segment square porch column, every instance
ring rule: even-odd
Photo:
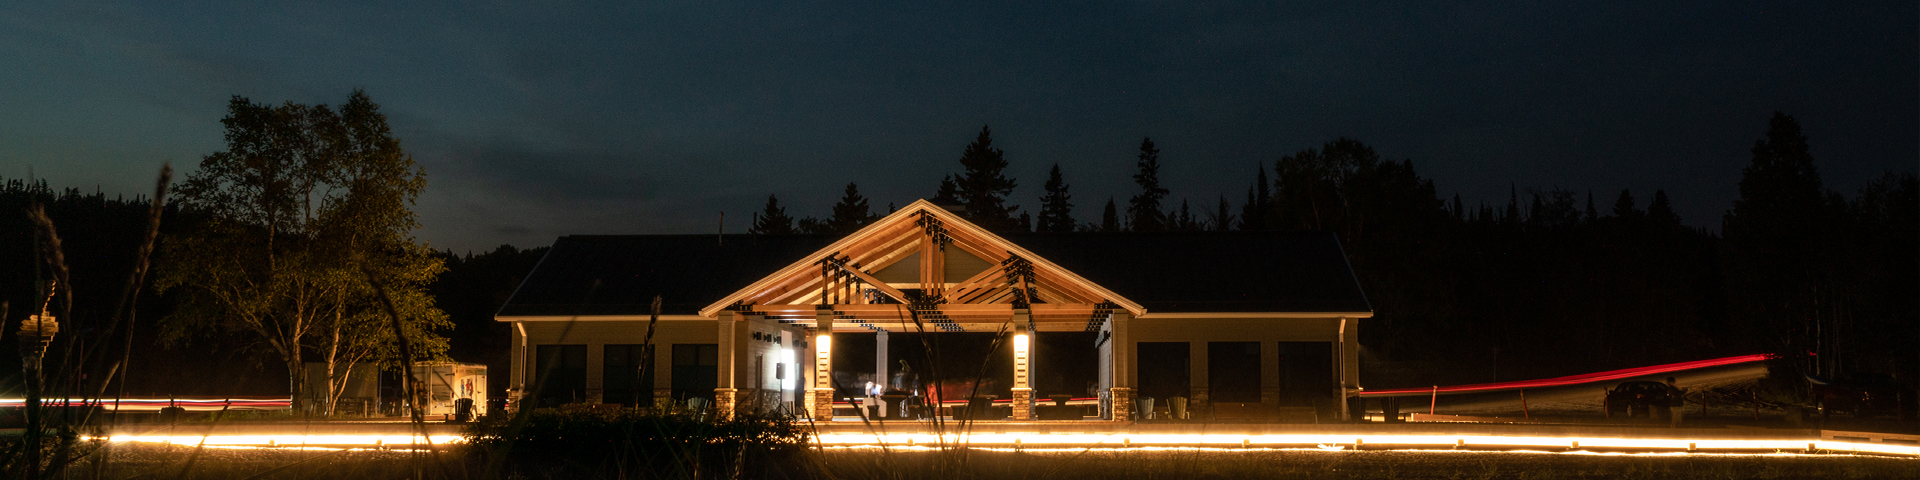
[[[834,318],[830,311],[823,310],[816,313],[816,328],[811,346],[814,358],[811,383],[806,402],[808,410],[816,421],[832,421],[833,384],[831,379]]]
[[[1340,381],[1340,406],[1342,418],[1351,421],[1360,415],[1364,415],[1364,411],[1357,412],[1351,411],[1352,399],[1358,398],[1361,390],[1358,375],[1358,319],[1342,317],[1339,321],[1339,341],[1336,345],[1337,365]]]
[[[736,353],[739,349],[736,344],[739,316],[737,312],[729,311],[721,311],[717,320],[717,356],[716,360],[717,378],[713,411],[716,418],[727,419],[733,416],[738,400],[738,390],[735,380]]]
[[[1134,410],[1135,371],[1134,346],[1129,333],[1131,317],[1131,312],[1120,311],[1113,313],[1109,322],[1111,337],[1107,342],[1111,342],[1110,356],[1112,360],[1110,400],[1111,406],[1111,421],[1130,421]]]
[[[1028,330],[1030,311],[1026,309],[1016,309],[1011,322],[1015,325],[1012,339],[1013,371],[1013,383],[1011,391],[1012,420],[1032,420],[1033,395],[1030,381],[1031,375],[1031,346],[1033,333]]]

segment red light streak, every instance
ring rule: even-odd
[[[1614,380],[1693,369],[1739,364],[1766,360],[1773,357],[1768,354],[1748,355],[1617,370],[1545,379],[1509,382],[1450,386],[1428,387],[1365,391],[1360,394],[1367,397],[1376,396],[1428,395],[1440,393],[1452,393],[1475,392],[1563,386]]]

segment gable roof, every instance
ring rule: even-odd
[[[1336,313],[1371,312],[1371,308],[1333,234],[1321,232],[1170,232],[1162,233],[1096,233],[1011,235],[1004,239],[1135,302],[1151,313],[1216,313],[1241,312]],[[500,310],[497,316],[647,315],[653,294],[663,296],[663,315],[691,315],[843,239],[832,235],[732,235],[581,235],[561,237]]]
[[[698,313],[703,316],[713,316],[723,309],[742,301],[752,302],[783,298],[792,301],[793,296],[802,292],[791,288],[795,281],[819,283],[822,277],[816,274],[822,261],[866,262],[853,270],[875,270],[897,263],[907,251],[917,246],[929,253],[936,243],[940,250],[958,249],[996,261],[1017,258],[1028,262],[1035,274],[1036,287],[1046,290],[1057,300],[1075,296],[1089,304],[1109,302],[1136,315],[1145,313],[1144,307],[1049,261],[1045,258],[982,228],[944,208],[922,199],[899,209],[789,265],[708,305]],[[946,239],[936,242],[931,239],[935,234]],[[867,260],[857,260],[848,254],[858,254]],[[1062,290],[1073,291],[1079,295],[1063,294]],[[946,282],[964,281],[949,277]]]

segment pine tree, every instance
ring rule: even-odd
[[[1012,214],[1019,207],[1006,204],[1006,198],[1016,186],[1015,180],[1005,177],[1004,171],[1008,164],[1004,157],[1004,152],[992,146],[990,127],[983,126],[975,141],[968,145],[959,161],[964,171],[954,179],[955,186],[954,190],[965,209],[964,215],[974,222],[991,230],[1002,231],[1017,228]]]
[[[1656,191],[1646,211],[1648,219],[1657,225],[1676,226],[1682,221],[1673,210],[1668,198],[1663,189]]]
[[[1136,184],[1141,188],[1140,193],[1131,198],[1128,210],[1128,219],[1133,231],[1157,231],[1166,229],[1166,213],[1162,211],[1161,201],[1169,194],[1168,190],[1162,187],[1158,178],[1159,165],[1157,160],[1159,151],[1150,138],[1143,138],[1137,163],[1137,172],[1133,177]]]
[[[1266,218],[1266,213],[1272,203],[1268,180],[1265,174],[1265,168],[1263,164],[1256,164],[1257,175],[1254,184],[1249,189],[1247,202],[1242,206],[1240,230],[1265,230],[1269,228],[1269,223]]]
[[[755,214],[749,233],[756,234],[789,234],[796,233],[793,224],[794,220],[785,213],[784,208],[780,206],[776,196],[770,194],[768,200],[762,212]]]
[[[963,205],[957,184],[955,182],[952,175],[946,175],[942,180],[935,195],[931,200],[932,203],[944,206],[958,206]]]
[[[1123,230],[1114,200],[1110,197],[1104,209],[1101,223],[1099,227],[1099,231],[1104,232],[1118,232]]]
[[[1199,223],[1191,213],[1189,202],[1183,199],[1178,215],[1170,220],[1171,230],[1189,231],[1201,229]]]
[[[1590,222],[1594,221],[1598,219],[1598,213],[1595,204],[1591,189],[1589,190],[1586,201],[1585,216],[1585,221]]]
[[[879,217],[870,212],[869,202],[865,197],[859,194],[856,183],[848,183],[843,196],[840,200],[832,209],[832,217],[826,222],[828,230],[833,233],[848,234],[857,230]]]
[[[1613,216],[1624,219],[1639,219],[1644,213],[1636,208],[1636,201],[1630,193],[1630,189],[1623,189],[1613,208]]]
[[[1050,170],[1048,179],[1044,185],[1045,193],[1040,199],[1041,207],[1037,231],[1044,233],[1065,233],[1073,231],[1076,223],[1072,215],[1071,195],[1059,166],[1055,164]]]
[[[1517,224],[1521,219],[1521,214],[1519,204],[1517,197],[1517,189],[1510,181],[1510,198],[1509,203],[1506,209],[1502,214],[1501,223],[1510,224]]]
[[[1222,194],[1218,200],[1217,209],[1210,221],[1210,226],[1213,231],[1227,231],[1231,229],[1234,224],[1235,219],[1230,204]]]

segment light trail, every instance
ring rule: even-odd
[[[1768,354],[1748,355],[1600,372],[1553,378],[1510,382],[1432,387],[1425,387],[1364,391],[1359,394],[1364,397],[1422,395],[1491,391],[1564,386],[1615,380],[1695,369],[1763,361],[1774,357]]]
[[[110,410],[117,408],[121,411],[157,411],[168,406],[176,406],[188,411],[253,410],[290,410],[290,397],[254,397],[208,398],[199,398],[135,398],[109,399],[79,399],[71,398],[41,399],[40,404],[44,407],[54,408],[89,407],[96,406]],[[22,408],[26,401],[21,398],[0,398],[0,408]]]
[[[817,436],[816,442],[823,446],[896,446],[923,447],[944,443],[950,445],[963,443],[985,447],[1082,448],[1213,448],[1232,449],[1294,447],[1338,448],[1351,450],[1450,449],[1490,450],[1541,449],[1571,451],[1692,452],[1843,452],[1920,457],[1920,446],[1896,444],[1784,438],[1774,439],[1743,439],[1703,438],[1699,439],[1472,435],[1352,435],[1318,434],[1294,435],[1278,434],[1091,434],[977,433],[969,435],[897,434],[844,434],[828,433]]]
[[[173,444],[190,446],[197,445],[230,447],[237,446],[298,448],[305,446],[413,447],[428,447],[429,441],[435,446],[466,442],[464,437],[456,435],[413,436],[405,435],[330,435],[284,434],[255,434],[251,435],[113,435],[103,438],[110,443],[133,442]]]

